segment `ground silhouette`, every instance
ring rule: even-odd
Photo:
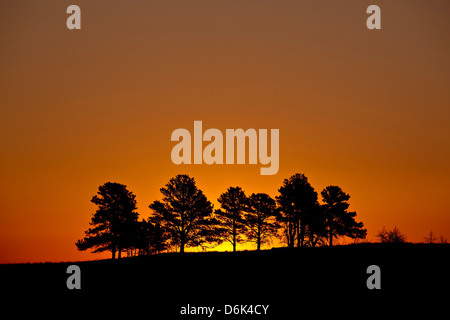
[[[98,261],[59,263],[0,265],[2,290],[8,293],[3,300],[6,304],[9,299],[36,303],[50,312],[52,308],[67,307],[66,312],[81,312],[85,315],[117,316],[121,313],[127,317],[144,315],[149,318],[188,319],[180,314],[180,308],[187,305],[210,306],[261,304],[270,305],[268,316],[257,316],[263,319],[278,319],[301,318],[302,313],[324,317],[341,317],[360,318],[365,314],[377,315],[396,314],[407,316],[409,311],[428,310],[428,314],[439,310],[439,299],[450,284],[448,269],[448,258],[450,254],[450,245],[440,244],[362,244],[356,245],[325,247],[281,248],[257,251],[187,253],[182,254],[176,253]],[[68,290],[66,286],[66,269],[69,264],[77,264],[81,270],[81,290]],[[378,265],[381,270],[381,290],[368,290],[366,284],[368,275],[366,271],[369,265]],[[216,314],[212,319],[229,319],[230,315]],[[430,301],[435,303],[431,308]]]

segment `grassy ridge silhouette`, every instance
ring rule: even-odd
[[[7,299],[18,297],[24,301],[48,301],[76,306],[80,310],[93,311],[92,305],[98,305],[103,313],[113,312],[117,308],[125,308],[128,316],[142,314],[143,307],[150,316],[163,316],[168,319],[184,319],[179,313],[182,306],[191,305],[220,307],[226,304],[270,304],[270,310],[266,318],[281,319],[304,313],[326,315],[344,315],[366,307],[372,314],[410,308],[411,299],[420,299],[423,307],[442,296],[443,289],[450,284],[447,261],[450,253],[450,244],[358,244],[352,245],[328,247],[276,248],[270,250],[254,251],[189,253],[168,253],[111,260],[61,263],[1,265],[0,269],[2,287],[8,294]],[[66,269],[71,264],[77,264],[81,270],[81,290],[68,290],[65,283],[67,278]],[[369,290],[366,285],[368,265],[378,265],[381,270],[381,290]],[[225,315],[214,315],[220,318]]]

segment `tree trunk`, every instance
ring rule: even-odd
[[[306,229],[305,231],[305,226],[302,224],[300,227],[300,247],[303,247],[304,243],[305,235]]]
[[[180,253],[184,253],[185,242],[185,238],[183,233],[181,236],[180,243]]]
[[[257,251],[260,251],[261,243],[261,234],[260,227],[258,227],[257,240]]]
[[[115,260],[116,256],[115,258],[116,248],[114,247],[111,249],[112,253],[112,259]]]
[[[295,245],[295,222],[293,221],[289,221],[288,224],[288,235],[287,239],[288,243],[288,247],[289,247],[293,248]]]
[[[333,239],[333,235],[331,226],[330,225],[329,236],[329,245],[330,247],[333,246],[332,239]]]
[[[315,247],[317,242],[317,238],[314,238],[314,235],[309,236],[311,237],[311,246],[314,247]]]
[[[236,224],[234,220],[233,223],[233,252],[236,252]]]

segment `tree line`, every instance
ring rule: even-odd
[[[135,196],[124,184],[108,182],[100,186],[97,193],[91,200],[97,207],[84,238],[75,242],[78,250],[91,249],[95,252],[110,251],[114,260],[117,252],[119,259],[124,251],[129,255],[144,255],[158,253],[169,250],[184,252],[186,247],[212,248],[225,242],[229,242],[235,252],[239,243],[253,242],[258,250],[274,238],[279,238],[289,247],[333,245],[333,239],[344,236],[354,239],[362,239],[366,237],[367,231],[362,223],[355,220],[356,212],[348,211],[350,196],[337,186],[328,186],[321,191],[322,203],[318,202],[318,195],[305,175],[297,173],[284,180],[275,199],[264,193],[254,193],[247,196],[240,186],[230,187],[217,199],[221,207],[214,210],[213,205],[196,185],[194,178],[187,175],[176,175],[161,189],[162,199],[154,201],[148,206],[153,213],[146,219],[139,220]]]

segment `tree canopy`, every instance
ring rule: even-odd
[[[296,239],[297,241],[297,246],[303,246],[305,238],[307,225],[308,215],[312,213],[314,208],[317,204],[317,194],[305,175],[298,173],[283,181],[283,185],[279,189],[279,194],[276,199],[280,207],[280,213],[279,220],[284,228],[284,236],[287,243],[288,247],[293,247]]]
[[[163,196],[162,201],[155,201],[149,206],[153,213],[149,220],[151,223],[158,223],[169,237],[169,245],[179,247],[180,252],[184,252],[185,247],[197,247],[221,241],[220,237],[217,237],[215,227],[218,221],[212,216],[213,206],[200,189],[196,185],[195,180],[187,175],[178,175],[173,178],[160,190]]]
[[[356,212],[348,212],[349,203],[347,202],[351,197],[343,191],[339,186],[327,186],[321,193],[324,204],[325,216],[325,226],[326,224],[329,240],[329,245],[332,246],[334,237],[341,236],[346,236],[354,239],[359,238],[365,238],[367,233],[362,222],[356,222],[355,218],[356,216]]]
[[[138,217],[135,195],[127,189],[124,184],[108,182],[99,186],[97,194],[90,200],[98,207],[96,211],[93,215],[90,224],[92,227],[85,232],[85,238],[77,241],[76,245],[79,250],[86,250],[92,248],[94,253],[110,250],[112,253],[113,260],[117,251],[120,259],[122,250],[127,248],[133,245],[135,233],[135,229]]]
[[[223,210],[219,209],[215,210],[215,215],[219,221],[219,225],[223,228],[219,229],[221,237],[230,242],[233,247],[233,251],[236,251],[237,242],[238,243],[244,242],[244,235],[246,227],[243,214],[247,209],[248,203],[248,199],[243,190],[239,187],[229,187],[226,192],[222,193],[219,197],[218,200]]]
[[[91,249],[95,252],[111,251],[113,259],[124,250],[130,255],[139,254],[152,254],[175,249],[184,252],[187,247],[211,248],[227,241],[232,245],[233,251],[237,251],[237,243],[254,242],[258,251],[265,244],[270,243],[274,237],[283,238],[288,247],[301,246],[333,245],[333,239],[340,237],[349,237],[353,239],[365,239],[367,232],[363,223],[355,220],[356,212],[348,210],[350,196],[339,187],[331,185],[321,191],[322,203],[319,203],[317,194],[304,174],[297,173],[282,182],[275,200],[266,193],[254,193],[248,197],[240,186],[230,187],[217,198],[221,208],[213,211],[213,206],[196,184],[195,179],[185,174],[176,175],[161,189],[162,199],[154,201],[149,205],[151,213],[147,220],[138,221],[138,216],[135,195],[122,184],[109,182],[99,186],[97,194],[90,199],[97,207],[84,238],[76,242],[78,250]],[[385,241],[387,232],[381,232],[379,238]]]
[[[279,210],[277,209],[275,200],[271,198],[268,194],[262,193],[257,193],[250,196],[248,200],[248,208],[244,216],[245,225],[247,226],[245,233],[247,241],[256,242],[257,250],[261,250],[261,245],[270,242],[272,237],[277,234],[277,231],[280,227],[279,223],[275,220],[278,216]]]

